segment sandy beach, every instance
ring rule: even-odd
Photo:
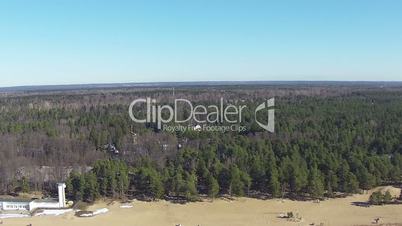
[[[117,201],[109,205],[105,202],[99,202],[89,207],[89,211],[104,208],[108,208],[108,212],[94,217],[82,218],[75,217],[72,212],[59,216],[40,216],[25,218],[3,219],[3,225],[14,225],[24,226],[30,224],[34,226],[111,226],[174,226],[178,224],[185,226],[242,226],[247,225],[252,226],[256,225],[284,226],[314,225],[337,226],[366,225],[372,225],[375,218],[380,218],[379,225],[389,223],[402,225],[402,205],[394,205],[363,207],[354,205],[353,202],[364,202],[368,200],[369,194],[362,194],[343,198],[326,200],[318,203],[310,201],[273,200],[261,200],[246,198],[239,198],[231,201],[222,199],[184,204],[175,204],[165,201],[149,202],[135,201],[131,202],[132,208],[128,208]],[[278,215],[291,211],[301,217],[301,221],[297,222],[279,218]]]

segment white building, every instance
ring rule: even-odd
[[[65,190],[66,185],[63,183],[58,183],[58,199],[40,199],[34,200],[12,199],[0,199],[0,210],[8,211],[9,210],[15,210],[19,211],[20,210],[25,210],[32,211],[39,208],[52,209],[58,208],[62,208],[66,207]]]

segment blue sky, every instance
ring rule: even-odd
[[[230,0],[137,1],[59,0],[39,1],[5,0],[0,2],[0,86],[127,82],[191,81],[289,80],[371,80],[391,81],[402,80],[402,0],[312,0],[242,1]]]

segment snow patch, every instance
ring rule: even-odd
[[[119,207],[121,208],[133,208],[133,205],[129,204],[124,204]]]
[[[96,210],[91,213],[81,214],[80,217],[90,217],[95,216],[101,214],[107,213],[109,210],[107,208],[104,208]]]
[[[42,211],[37,213],[37,214],[34,215],[37,216],[44,216],[42,215],[57,216],[62,215],[69,212],[72,212],[72,209],[46,209]]]
[[[30,215],[28,214],[0,214],[0,219],[13,218],[19,218],[30,217]]]
[[[106,208],[101,208],[103,209],[99,209],[93,212],[93,215],[97,215],[107,213],[109,210]]]

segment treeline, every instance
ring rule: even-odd
[[[96,93],[89,95],[75,95],[71,94],[5,97],[0,98],[0,193],[8,193],[23,190],[47,190],[46,183],[66,180],[66,176],[74,169],[68,179],[69,197],[76,200],[93,200],[99,197],[120,197],[141,196],[155,198],[181,197],[189,200],[196,199],[201,195],[217,196],[223,194],[243,196],[265,195],[269,197],[289,196],[300,197],[315,197],[332,196],[337,192],[352,193],[381,184],[397,183],[401,181],[402,169],[402,92],[397,90],[387,91],[374,88],[337,93],[333,95],[319,96],[324,87],[315,95],[299,95],[296,87],[281,88],[270,92],[265,88],[252,89],[231,86],[231,89],[190,89],[176,90],[175,96],[189,99],[197,104],[213,104],[223,96],[228,103],[247,105],[250,110],[245,110],[243,122],[247,127],[247,131],[226,133],[192,131],[171,133],[157,130],[153,124],[133,124],[128,115],[128,104],[136,97],[153,97],[164,103],[171,103],[170,91],[122,92]],[[273,134],[264,131],[255,124],[252,107],[277,94],[275,114],[276,130]],[[119,152],[110,152],[106,147],[114,145]],[[87,166],[93,166],[92,170],[81,170]],[[280,95],[290,89],[290,95]],[[258,117],[263,122],[264,114]],[[303,92],[309,92],[304,86]]]
[[[179,198],[187,200],[197,200],[200,195],[207,195],[212,198],[225,194],[236,196],[251,196],[258,194],[266,197],[321,198],[325,196],[331,197],[336,192],[355,193],[362,189],[368,189],[380,184],[400,181],[400,176],[402,172],[400,165],[394,164],[402,161],[402,157],[399,153],[390,158],[386,156],[354,156],[347,160],[337,159],[331,159],[334,155],[327,153],[304,152],[296,148],[292,150],[290,156],[280,157],[275,155],[275,148],[267,141],[260,141],[250,142],[246,139],[241,139],[234,144],[213,145],[198,150],[185,148],[174,158],[168,159],[164,167],[160,168],[149,160],[143,160],[135,166],[127,166],[125,162],[120,160],[100,160],[95,163],[94,167],[90,172],[83,174],[72,173],[67,181],[67,185],[69,197],[75,200],[92,201],[99,197],[123,198],[128,197],[139,197],[155,199],[166,198]],[[316,154],[326,156],[323,158],[317,158]],[[245,144],[247,148],[240,146]],[[302,154],[308,158],[303,158]]]

